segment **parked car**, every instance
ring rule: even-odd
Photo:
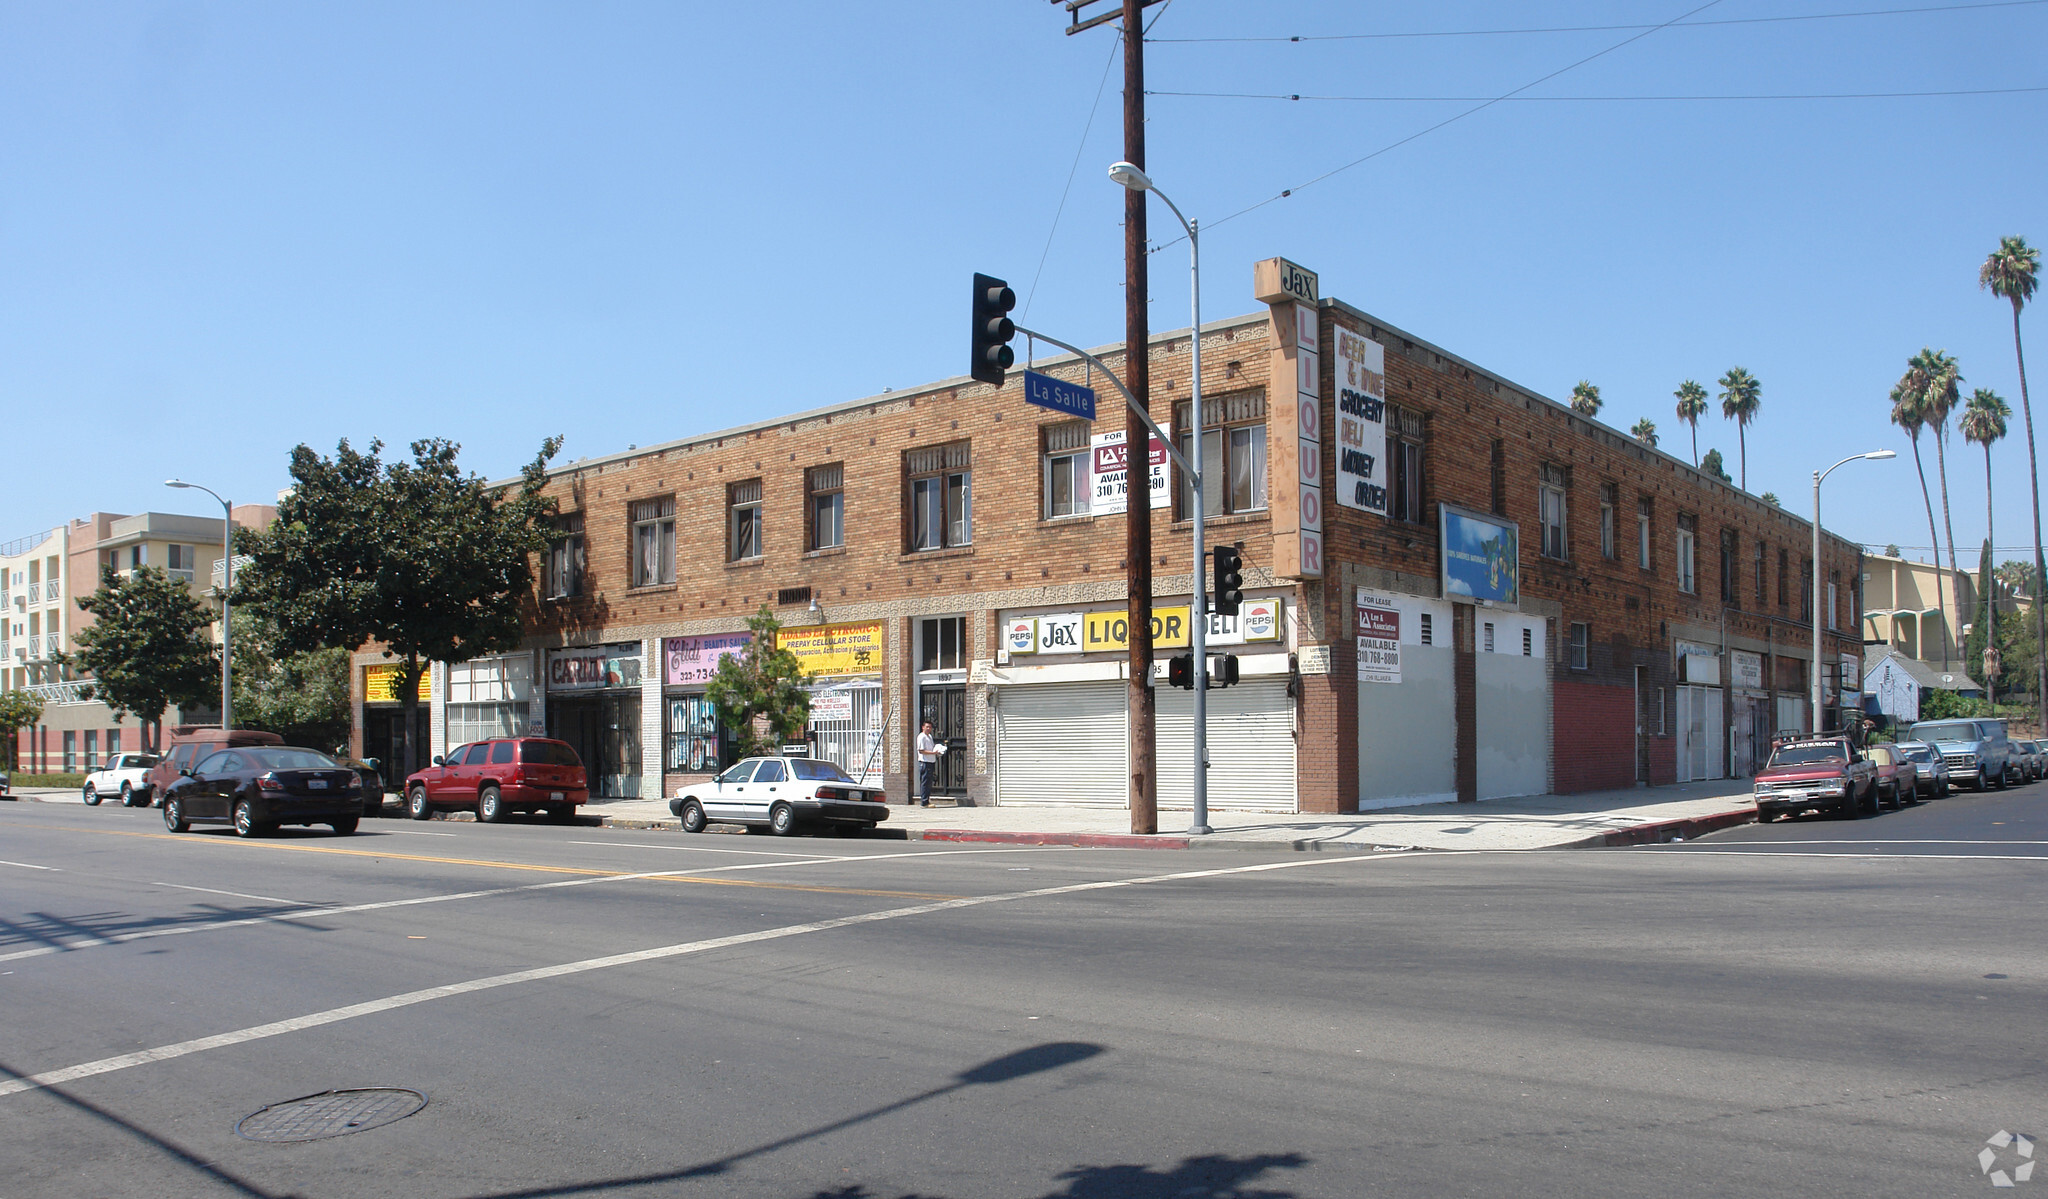
[[[1905,741],[1896,743],[1897,750],[1915,764],[1919,790],[1922,797],[1931,799],[1949,795],[1951,788],[1950,779],[1945,761],[1932,744],[1924,742]]]
[[[2013,741],[2014,753],[2023,768],[2026,781],[2040,780],[2048,771],[2048,760],[2044,760],[2044,746],[2048,746],[2048,742],[2029,739]]]
[[[173,726],[169,731],[169,740],[161,759],[150,769],[147,779],[153,797],[159,800],[184,772],[216,750],[238,746],[283,745],[283,737],[266,731],[242,729],[228,730],[205,726]]]
[[[1894,808],[1901,808],[1908,802],[1918,802],[1917,765],[1892,744],[1875,744],[1866,747],[1864,752],[1877,771],[1877,800],[1881,803],[1888,799]]]
[[[1768,822],[1781,814],[1796,814],[1809,810],[1827,810],[1849,820],[1877,808],[1877,774],[1875,765],[1855,747],[1847,735],[1837,734],[1785,739],[1774,743],[1768,765],[1755,776],[1754,787],[1758,823]]]
[[[162,796],[165,826],[174,833],[184,833],[192,822],[230,822],[238,836],[246,838],[275,832],[283,824],[329,824],[338,836],[355,833],[362,815],[360,776],[320,751],[297,747],[261,745],[219,749],[184,771]]]
[[[356,771],[361,781],[363,804],[363,815],[367,817],[382,815],[386,791],[378,759],[355,759],[337,752],[334,756],[338,764]]]
[[[152,791],[148,776],[151,768],[159,761],[154,755],[142,753],[119,753],[109,755],[97,769],[88,772],[82,790],[83,802],[88,806],[96,806],[106,796],[118,794],[123,806],[150,806]]]
[[[885,794],[880,788],[859,785],[833,761],[801,756],[748,757],[709,781],[682,787],[668,805],[687,832],[699,832],[710,822],[740,823],[751,827],[764,827],[779,835],[789,836],[805,824],[820,823],[854,831],[870,828],[889,817]]]
[[[481,741],[459,746],[433,759],[433,766],[407,776],[405,794],[407,815],[416,820],[427,820],[435,809],[465,808],[474,810],[481,821],[496,822],[515,811],[546,811],[554,820],[571,820],[577,807],[588,802],[587,774],[578,755],[568,743],[548,738],[524,737]]]
[[[8,774],[4,772],[0,772],[0,799],[4,799],[11,800],[13,797],[11,793],[11,782]]]
[[[1907,739],[1932,743],[1946,761],[1952,780],[1958,785],[1966,783],[1981,791],[1994,787],[2002,788],[2019,777],[2012,758],[2013,749],[2004,719],[1975,718],[1918,722],[1907,731]]]

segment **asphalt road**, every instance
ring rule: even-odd
[[[0,803],[0,1196],[750,1196],[831,1199],[1441,1195],[1630,1196],[1967,1195],[1991,1188],[1976,1156],[1995,1132],[2048,1132],[2043,1041],[2048,783],[1845,822],[1808,820],[1729,830],[1687,845],[1513,854],[1272,854],[1031,848],[376,820],[346,840],[307,830],[244,843],[223,830],[168,836],[152,810]],[[410,1118],[329,1139],[277,1145],[238,1137],[237,1121],[279,1101],[355,1086],[415,1088],[429,1103]]]

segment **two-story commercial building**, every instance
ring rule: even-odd
[[[660,796],[730,760],[731,746],[703,694],[718,657],[744,642],[746,617],[766,605],[812,676],[816,750],[905,794],[921,719],[950,743],[941,785],[966,803],[1125,805],[1129,783],[1125,520],[1152,521],[1154,647],[1162,657],[1186,647],[1192,623],[1191,517],[1201,504],[1210,542],[1243,550],[1248,601],[1236,619],[1209,616],[1209,646],[1239,656],[1241,682],[1209,696],[1212,807],[1336,813],[1409,802],[1588,790],[1748,773],[1776,730],[1805,727],[1811,648],[1811,528],[1801,519],[1317,289],[1315,275],[1269,262],[1255,271],[1257,310],[1201,329],[1203,482],[1198,495],[1159,446],[1127,457],[1120,409],[1106,400],[1093,424],[1026,404],[1020,371],[998,389],[960,377],[565,464],[550,476],[561,513],[521,653],[433,670],[429,707],[435,751],[486,732],[540,730],[578,745],[602,794]],[[1860,679],[1859,546],[1824,536],[1822,677],[1836,705],[1836,679]],[[1151,414],[1183,446],[1194,436],[1189,329],[1151,338]],[[1156,687],[1160,806],[1187,806],[1192,768],[1191,695],[1167,686]],[[1036,362],[1042,373],[1086,384],[1094,369],[1069,355]],[[357,690],[366,697],[381,659],[364,653]],[[1099,353],[1120,374],[1120,348]]]

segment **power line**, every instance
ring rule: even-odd
[[[1717,5],[1721,0],[1708,1],[1662,24],[1645,29],[1591,54],[1498,96],[1491,98],[1294,187],[1232,213],[1207,225],[1211,229],[1326,180],[1504,101],[1578,68]],[[1155,252],[1178,243],[1179,237],[1154,247]]]
[[[1073,162],[1042,251],[1040,261],[1025,299],[1022,316],[1027,317],[1066,203],[1095,119],[1110,70],[1115,62],[1122,43],[1122,34],[1120,30],[1118,36],[1112,40],[1112,47],[1093,103]]]
[[[1583,96],[1515,96],[1492,102],[1611,102],[1852,100],[1976,96],[2048,92],[2048,86],[1901,92],[1695,95]],[[1149,96],[1291,101],[1398,102],[1435,103],[1489,100],[1480,96],[1364,96],[1159,91],[1147,91]]]
[[[1663,28],[1699,28],[1970,11],[2040,5],[2048,0],[1989,0],[1980,3],[1766,17],[1681,21],[1664,25],[1632,24],[1368,33],[1363,34],[1146,39],[1156,44],[1239,43],[1297,43],[1331,41],[1420,39],[1592,32],[1653,31]]]

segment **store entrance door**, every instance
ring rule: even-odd
[[[404,761],[403,728],[403,708],[397,705],[369,707],[364,708],[363,757],[378,759],[381,774],[392,789],[399,789],[408,775],[425,767],[429,760],[431,711],[427,704],[423,703],[416,708],[412,745],[412,761]]]
[[[929,721],[934,725],[934,737],[948,746],[948,752],[939,757],[932,793],[956,797],[965,795],[969,747],[966,711],[966,688],[962,685],[920,687],[920,722]]]

